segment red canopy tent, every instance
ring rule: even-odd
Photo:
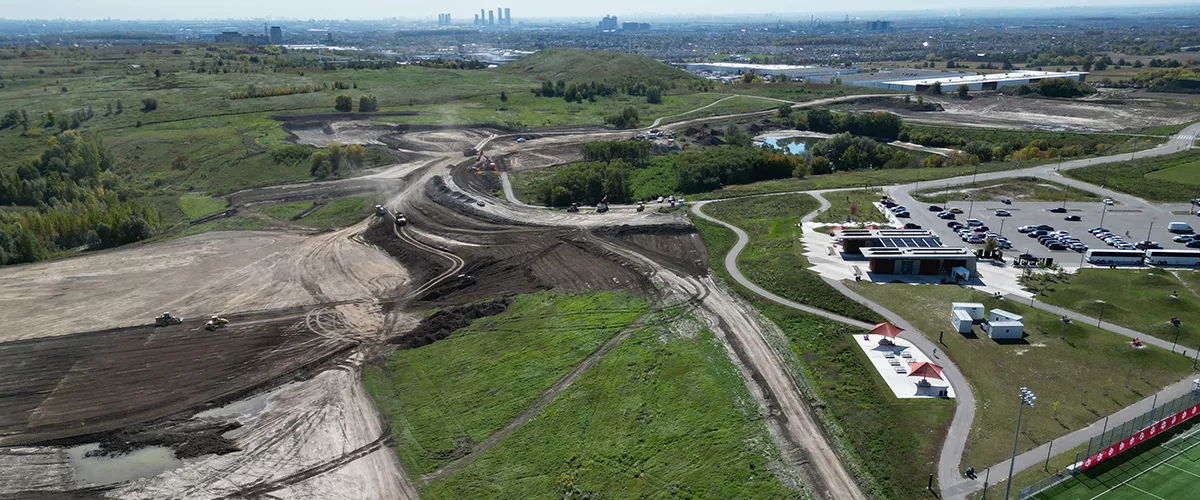
[[[908,376],[922,376],[924,381],[927,377],[932,377],[936,379],[943,380],[941,373],[943,368],[930,362],[911,362],[909,363],[911,371]]]
[[[900,332],[904,331],[904,329],[889,323],[878,323],[875,327],[868,331],[868,335],[876,334],[885,336],[893,339],[898,336]]]

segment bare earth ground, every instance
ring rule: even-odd
[[[952,96],[922,96],[928,102],[942,104],[944,112],[915,112],[876,102],[852,104],[849,109],[865,111],[870,110],[882,110],[900,114],[905,120],[930,124],[998,128],[1095,132],[1110,132],[1141,129],[1184,122],[1194,119],[1200,109],[1190,104],[1153,99],[1124,90],[1110,89],[1085,99],[1043,99],[1007,96],[996,94],[978,95],[969,100],[962,100]]]

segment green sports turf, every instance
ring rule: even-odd
[[[1068,479],[1056,486],[1031,497],[1038,500],[1089,500],[1098,498],[1107,500],[1160,499],[1168,500],[1183,499],[1192,499],[1200,497],[1200,427],[1193,423],[1180,430],[1150,441],[1148,448],[1139,447],[1072,478]]]

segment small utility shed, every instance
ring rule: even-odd
[[[1010,312],[997,309],[993,309],[988,316],[988,321],[984,324],[984,328],[988,333],[989,337],[993,339],[1019,339],[1023,338],[1023,329],[1022,316]]]
[[[952,305],[952,311],[959,310],[965,311],[973,321],[983,321],[985,314],[985,306],[981,303],[976,303],[954,302]]]
[[[974,322],[970,315],[967,311],[960,309],[951,309],[951,322],[958,333],[970,333],[973,328]]]

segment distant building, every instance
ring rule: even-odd
[[[1066,72],[1020,71],[1013,71],[1006,73],[998,73],[895,80],[880,82],[870,86],[895,90],[918,92],[928,91],[936,83],[940,83],[944,93],[954,92],[959,85],[967,85],[970,91],[980,91],[995,90],[1001,87],[1028,84],[1035,84],[1045,79],[1060,78],[1075,80],[1081,82],[1085,81],[1087,73],[1074,71]]]
[[[646,31],[650,29],[651,25],[650,23],[624,22],[621,26],[622,31],[631,32],[642,31]]]
[[[243,44],[260,45],[267,45],[271,43],[270,38],[265,35],[243,35],[236,31],[224,31],[215,37],[215,43],[222,43]]]
[[[447,26],[451,24],[451,15],[448,13],[438,14],[438,26]]]
[[[512,24],[510,8],[505,7],[507,8],[504,8],[504,24],[506,25],[510,25]]]
[[[479,14],[475,14],[474,17],[474,25],[479,25],[480,23],[480,18]]]
[[[598,23],[598,28],[602,31],[618,31],[618,18],[615,16],[606,16]]]
[[[887,32],[893,30],[891,21],[872,21],[868,23],[868,31],[881,32]]]
[[[281,45],[283,42],[282,28],[278,26],[270,27],[269,35],[270,39],[270,43],[276,45]]]
[[[488,18],[488,25],[495,25],[495,18],[494,11],[489,10],[488,12],[487,10]]]

